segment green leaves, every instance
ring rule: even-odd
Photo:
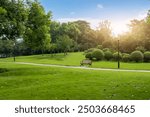
[[[47,48],[49,48],[51,39],[50,38],[50,26],[51,12],[48,12],[48,14],[45,13],[44,8],[40,5],[41,4],[37,2],[33,2],[31,5],[29,12],[28,20],[26,24],[26,29],[24,37],[25,41],[28,46],[34,50],[42,49],[43,50]]]

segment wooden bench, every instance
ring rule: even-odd
[[[82,65],[79,66],[88,65],[92,65],[92,61],[87,59],[83,60],[79,63]]]

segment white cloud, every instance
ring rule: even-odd
[[[102,4],[97,4],[97,8],[102,9],[104,8]]]

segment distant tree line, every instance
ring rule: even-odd
[[[141,20],[132,20],[130,24],[129,23],[130,31],[127,33],[125,33],[116,37],[112,36],[111,23],[107,20],[99,23],[99,25],[95,30],[91,28],[89,22],[80,20],[72,22],[64,23],[57,22],[52,20],[52,12],[46,13],[43,6],[36,0],[35,1],[29,0],[0,0],[0,57],[6,57],[16,55],[23,55],[40,54],[49,53],[53,54],[63,52],[65,56],[69,52],[73,52],[82,51],[86,50],[90,48],[94,48],[98,47],[99,49],[104,48],[102,49],[108,48],[112,50],[117,50],[117,46],[118,38],[120,41],[120,52],[129,54],[135,50],[144,52],[146,51],[150,51],[150,11],[148,11],[146,19]]]

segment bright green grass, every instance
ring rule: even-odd
[[[61,54],[57,54],[53,56],[49,54],[43,56],[41,55],[25,56],[21,56],[16,58],[16,61],[19,62],[27,62],[36,63],[51,64],[68,65],[76,66],[80,66],[80,60],[81,62],[85,58],[82,52],[77,52],[75,53],[70,53],[66,56],[65,57],[63,53]],[[137,69],[150,70],[150,63],[125,63],[121,62],[121,69]],[[92,67],[103,68],[111,68],[116,69],[117,67],[117,62],[103,61],[99,61],[101,62],[93,62],[93,63]],[[0,61],[5,61],[5,62],[7,61],[12,62],[13,60],[13,58],[9,58],[7,59],[0,59]]]
[[[26,65],[18,65],[14,63],[0,62],[1,68],[6,68],[10,70],[4,73],[0,73],[0,99],[51,99],[55,100],[60,99],[88,99],[125,99],[150,99],[150,73],[123,72],[103,71],[82,70],[80,69],[57,68],[53,67],[46,67]]]

